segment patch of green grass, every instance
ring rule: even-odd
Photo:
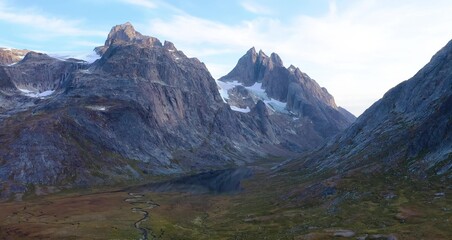
[[[402,174],[390,173],[361,174],[356,173],[338,178],[329,183],[325,182],[325,186],[334,186],[336,193],[325,196],[316,193],[304,198],[300,197],[313,182],[297,181],[296,176],[289,174],[279,177],[270,178],[264,173],[244,182],[245,191],[239,194],[214,196],[210,195],[164,194],[151,194],[157,198],[163,209],[153,211],[153,216],[149,224],[154,228],[164,232],[162,239],[296,239],[309,234],[324,239],[330,239],[335,229],[348,229],[354,231],[357,237],[366,234],[393,234],[402,239],[415,239],[424,238],[447,239],[452,233],[448,226],[452,218],[452,202],[446,197],[436,197],[434,193],[443,192],[448,196],[451,192],[446,183],[436,180],[409,178]],[[202,202],[196,208],[192,204]],[[207,216],[201,221],[200,216]]]

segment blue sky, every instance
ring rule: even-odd
[[[0,0],[0,46],[31,49],[48,53],[79,56],[92,51],[95,46],[102,45],[112,26],[129,21],[142,33],[172,42],[189,56],[198,58],[205,63],[216,79],[230,71],[240,57],[253,46],[269,54],[274,51],[280,55],[286,66],[293,64],[312,77],[322,86],[326,87],[335,98],[337,103],[357,115],[361,113],[393,86],[415,74],[433,55],[452,38],[452,1],[446,0],[427,1],[405,0],[288,0],[284,1],[266,0],[192,0],[73,0],[69,1],[53,0]]]

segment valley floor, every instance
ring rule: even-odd
[[[270,165],[253,167],[255,173],[252,177],[242,182],[243,190],[237,193],[221,194],[177,192],[151,192],[147,191],[133,192],[133,188],[123,190],[59,193],[42,197],[31,196],[20,202],[8,202],[0,204],[0,239],[332,239],[452,239],[452,202],[449,196],[452,194],[450,183],[440,180],[415,180],[389,173],[370,175],[355,174],[347,176],[336,176],[320,182],[312,180],[301,180],[300,175],[293,172],[272,172]]]

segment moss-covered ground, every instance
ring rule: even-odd
[[[243,189],[240,193],[213,195],[171,192],[165,193],[143,192],[145,199],[152,200],[161,206],[149,210],[149,219],[140,225],[150,231],[149,239],[333,239],[355,239],[361,236],[394,236],[398,239],[452,239],[452,208],[450,180],[443,178],[415,178],[396,171],[381,173],[365,174],[358,171],[321,180],[305,178],[298,172],[285,171],[273,173],[265,163],[256,168],[254,176],[242,183]],[[112,188],[113,191],[98,190],[86,191],[73,191],[38,197],[30,197],[21,202],[0,203],[0,239],[140,239],[140,233],[132,224],[143,216],[131,211],[132,204],[124,201],[128,196],[126,191]],[[334,236],[346,230],[354,233],[353,237]]]

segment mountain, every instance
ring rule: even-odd
[[[104,46],[95,47],[94,51],[100,55],[104,54],[110,46],[125,45],[131,44],[135,45],[139,45],[145,47],[152,47],[157,46],[157,47],[162,45],[160,41],[156,38],[148,36],[145,36],[140,33],[136,31],[130,22],[126,22],[126,23],[119,25],[114,26],[110,32],[105,42]]]
[[[353,115],[344,109],[336,106],[333,96],[324,88],[320,87],[318,83],[292,65],[288,68],[284,67],[283,62],[276,53],[272,53],[269,57],[261,50],[257,53],[254,47],[238,60],[237,65],[225,76],[220,78],[218,82],[223,94],[223,98],[237,110],[251,108],[258,100],[262,100],[266,102],[268,107],[281,116],[289,117],[296,122],[303,122],[306,127],[312,126],[311,132],[315,133],[322,141],[340,132],[350,125],[356,119]],[[306,136],[308,139],[313,137]]]
[[[401,83],[389,91],[361,115],[349,128],[327,143],[323,148],[300,161],[292,164],[298,165],[300,169],[315,167],[319,171],[332,171],[339,174],[355,170],[367,172],[377,172],[396,171],[400,174],[405,174],[419,177],[446,176],[450,179],[451,175],[452,159],[452,40],[447,45],[432,57],[431,61],[410,79]]]
[[[29,51],[30,50],[23,49],[23,50],[7,48],[0,48],[0,65],[10,65],[16,63],[22,59]]]
[[[104,45],[96,48],[101,58],[90,64],[76,59],[57,59],[41,53],[30,52],[19,62],[10,66],[0,66],[0,178],[3,197],[30,190],[30,186],[54,186],[66,188],[97,185],[115,184],[144,179],[158,175],[178,174],[241,165],[264,157],[281,156],[291,156],[318,146],[325,139],[313,129],[313,124],[307,120],[295,120],[288,115],[276,116],[263,101],[253,102],[247,112],[233,111],[220,95],[217,85],[204,64],[195,58],[190,58],[168,41],[162,43],[156,38],[145,36],[136,31],[129,22],[112,28]]]
[[[199,60],[188,58],[170,43],[151,45],[140,42],[135,44],[136,39],[124,40],[125,35],[141,36],[128,24],[114,27],[109,35],[102,58],[90,65],[77,62],[57,60],[44,54],[28,53],[23,60],[12,66],[1,67],[2,95],[16,100],[5,107],[1,120],[0,175],[5,195],[14,188],[23,190],[25,184],[78,186],[100,184],[109,184],[142,177],[148,174],[171,173],[224,165],[235,161],[220,153],[234,147],[230,141],[246,142],[239,136],[230,136],[231,131],[226,127],[242,129],[239,122],[222,102],[214,81],[205,67]],[[222,121],[230,120],[229,125],[222,127]],[[224,131],[224,138],[218,137],[220,131]]]

